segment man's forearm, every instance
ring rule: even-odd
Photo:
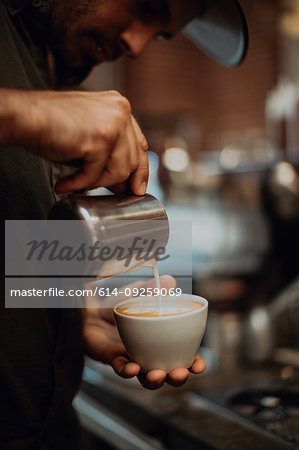
[[[24,90],[25,91],[14,89],[4,88],[0,88],[0,147],[3,146],[15,144],[26,144],[26,138],[30,133],[30,126],[29,128],[31,111],[27,106],[28,104],[28,92]]]

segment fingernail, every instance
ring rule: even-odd
[[[143,182],[140,187],[139,192],[140,190],[140,195],[144,195],[146,193],[147,183],[145,182]]]

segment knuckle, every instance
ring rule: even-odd
[[[139,141],[139,144],[142,151],[147,152],[149,147],[148,143],[145,137],[142,135]]]
[[[94,142],[96,146],[96,148],[99,142],[100,141],[104,143],[109,144],[114,141],[113,133],[114,135],[113,130],[111,126],[107,126],[103,127],[98,127],[98,128],[94,133]]]
[[[131,173],[131,171],[127,169],[128,170],[124,169],[121,171],[121,175],[120,175],[122,179],[122,181],[127,180],[129,177]]]
[[[128,179],[131,173],[131,171],[128,167],[124,166],[125,167],[119,167],[118,174],[118,180],[120,181],[124,181]]]
[[[107,92],[109,93],[109,94],[114,97],[121,97],[121,95],[117,90],[113,89]]]
[[[118,93],[116,94],[119,94],[115,96],[114,101],[117,106],[125,112],[127,113],[131,113],[131,106],[129,100],[125,97]]]
[[[124,127],[128,122],[128,115],[124,108],[116,107],[115,106],[111,108],[109,112],[109,124],[106,124],[106,132],[112,135],[118,130],[119,130],[119,126]]]

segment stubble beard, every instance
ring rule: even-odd
[[[82,54],[78,56],[74,50],[76,31],[75,24],[79,22],[80,18],[95,13],[88,2],[81,6],[82,0],[51,0],[51,22],[49,42],[49,47],[54,59],[55,84],[58,88],[75,86],[79,84],[88,76],[94,65],[87,55],[84,59]],[[75,63],[79,57],[78,64]],[[99,0],[98,5],[103,1]]]

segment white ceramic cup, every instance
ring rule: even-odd
[[[206,326],[208,307],[208,301],[201,297],[188,294],[183,294],[178,297],[169,296],[163,297],[162,304],[167,307],[167,303],[173,304],[173,301],[189,304],[192,302],[200,303],[202,307],[189,312],[174,315],[155,317],[143,317],[124,314],[116,310],[121,307],[129,307],[133,312],[135,304],[138,310],[147,302],[152,304],[158,300],[152,297],[140,297],[123,301],[118,304],[114,307],[114,315],[116,323],[120,336],[131,359],[139,364],[144,372],[155,369],[162,369],[168,373],[175,368],[180,367],[184,367],[188,368],[191,366],[200,346]]]

